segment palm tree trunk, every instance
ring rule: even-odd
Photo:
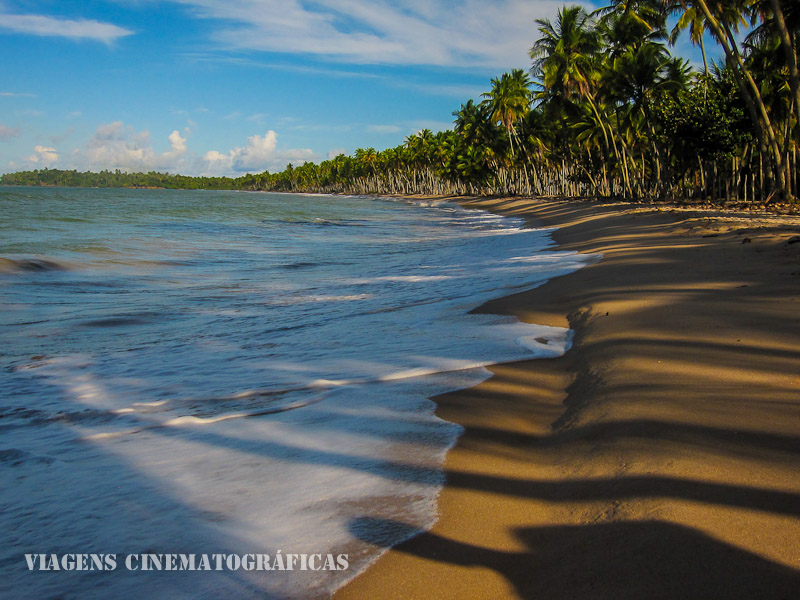
[[[709,78],[709,71],[706,52],[705,45],[702,33],[701,34],[699,40],[700,47],[703,61],[704,69],[705,78]]]

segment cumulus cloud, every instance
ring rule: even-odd
[[[118,121],[113,123],[100,125],[93,136],[89,141],[83,154],[86,162],[95,168],[104,169],[118,169],[133,171],[146,169],[154,163],[155,153],[150,144],[150,135],[148,131],[136,132],[131,128]]]
[[[242,147],[237,147],[224,154],[215,150],[208,151],[203,157],[202,172],[206,175],[218,175],[241,174],[247,172],[261,172],[265,170],[275,171],[281,170],[289,163],[300,164],[314,159],[316,155],[309,149],[300,149],[278,150],[277,135],[275,131],[269,129],[264,136],[256,135],[249,137],[247,145]]]
[[[75,39],[87,39],[99,41],[109,44],[119,38],[133,34],[133,31],[108,23],[104,23],[94,20],[78,20],[64,19],[40,15],[22,14],[0,14],[0,28],[17,33],[23,33],[41,36],[54,36]]]
[[[52,167],[84,171],[119,170],[129,172],[163,171],[191,175],[237,176],[247,172],[279,171],[290,162],[297,165],[317,158],[310,149],[279,149],[275,131],[270,130],[264,135],[254,135],[248,138],[247,144],[224,152],[212,150],[200,156],[189,149],[187,131],[174,130],[166,137],[167,149],[160,152],[153,148],[150,131],[138,131],[120,121],[100,125],[90,139],[82,146],[66,152],[58,152],[55,147],[37,145],[21,165],[14,164],[21,169]],[[4,131],[5,125],[0,125],[0,140]],[[60,137],[51,135],[51,141]]]
[[[171,0],[189,7],[196,16],[213,20],[217,27],[216,38],[231,48],[288,53],[300,53],[370,64],[407,64],[480,66],[505,68],[528,65],[527,53],[534,36],[534,19],[553,18],[564,0],[498,0],[492,3],[481,0],[319,0],[312,3],[299,0]],[[591,8],[597,8],[590,0],[577,2]]]
[[[18,128],[14,128],[0,122],[0,141],[7,141],[12,139],[16,137],[20,134],[21,130]]]
[[[347,155],[349,151],[345,148],[335,148],[328,151],[327,157],[330,161],[340,155]]]
[[[170,147],[168,151],[157,153],[152,146],[150,133],[146,131],[139,132],[119,121],[112,123],[100,125],[83,149],[77,149],[73,152],[72,161],[77,168],[96,170],[148,171],[152,170],[176,172],[186,165],[185,159],[188,153],[186,138],[182,137],[177,129],[167,137]]]
[[[186,142],[186,138],[181,137],[180,133],[175,129],[168,137],[168,141],[169,141],[172,149],[170,154],[181,155],[185,153],[187,149]]]
[[[28,161],[37,165],[48,167],[59,161],[59,155],[55,148],[37,145],[34,149],[34,154],[28,157]]]

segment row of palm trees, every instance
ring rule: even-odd
[[[369,148],[317,164],[289,165],[282,173],[251,175],[245,185],[257,189],[367,194],[502,194],[734,200],[761,202],[792,199],[798,195],[797,150],[800,139],[800,82],[797,49],[800,38],[800,4],[795,0],[612,0],[608,6],[588,14],[582,7],[563,7],[554,20],[536,20],[539,37],[530,49],[531,72],[516,69],[491,80],[491,88],[479,101],[469,100],[454,112],[454,129],[433,134],[429,129],[408,137],[402,145],[382,151]],[[703,71],[693,73],[686,60],[672,55],[669,48],[684,31],[702,49]],[[708,60],[707,38],[714,41],[724,56],[724,64]]]

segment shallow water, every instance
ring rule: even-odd
[[[409,524],[382,541],[392,543],[433,524],[443,456],[456,440],[460,428],[433,416],[432,395],[475,384],[488,376],[483,365],[535,356],[558,356],[568,345],[569,331],[520,323],[513,318],[467,313],[484,301],[533,286],[581,267],[585,257],[554,250],[548,232],[523,228],[522,222],[443,203],[425,207],[406,202],[362,198],[193,191],[0,188],[0,428],[3,440],[0,449],[0,529],[9,535],[0,552],[0,592],[41,596],[133,598],[144,588],[155,597],[323,597],[375,558],[382,549],[359,540],[356,524],[385,518]],[[28,572],[23,553],[270,553],[349,553],[349,569],[336,572],[293,571],[129,572]]]

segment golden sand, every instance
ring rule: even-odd
[[[447,481],[439,500],[440,518],[432,530],[394,548],[336,594],[335,599],[579,599],[800,598],[800,244],[798,219],[580,202],[487,199],[466,204],[529,217],[534,225],[559,226],[554,236],[561,249],[604,254],[600,261],[534,290],[489,302],[479,310],[515,315],[527,322],[569,326],[577,332],[572,349],[562,358],[534,360],[492,367],[493,377],[477,387],[436,397],[440,417],[461,424],[467,429],[444,463]]]

